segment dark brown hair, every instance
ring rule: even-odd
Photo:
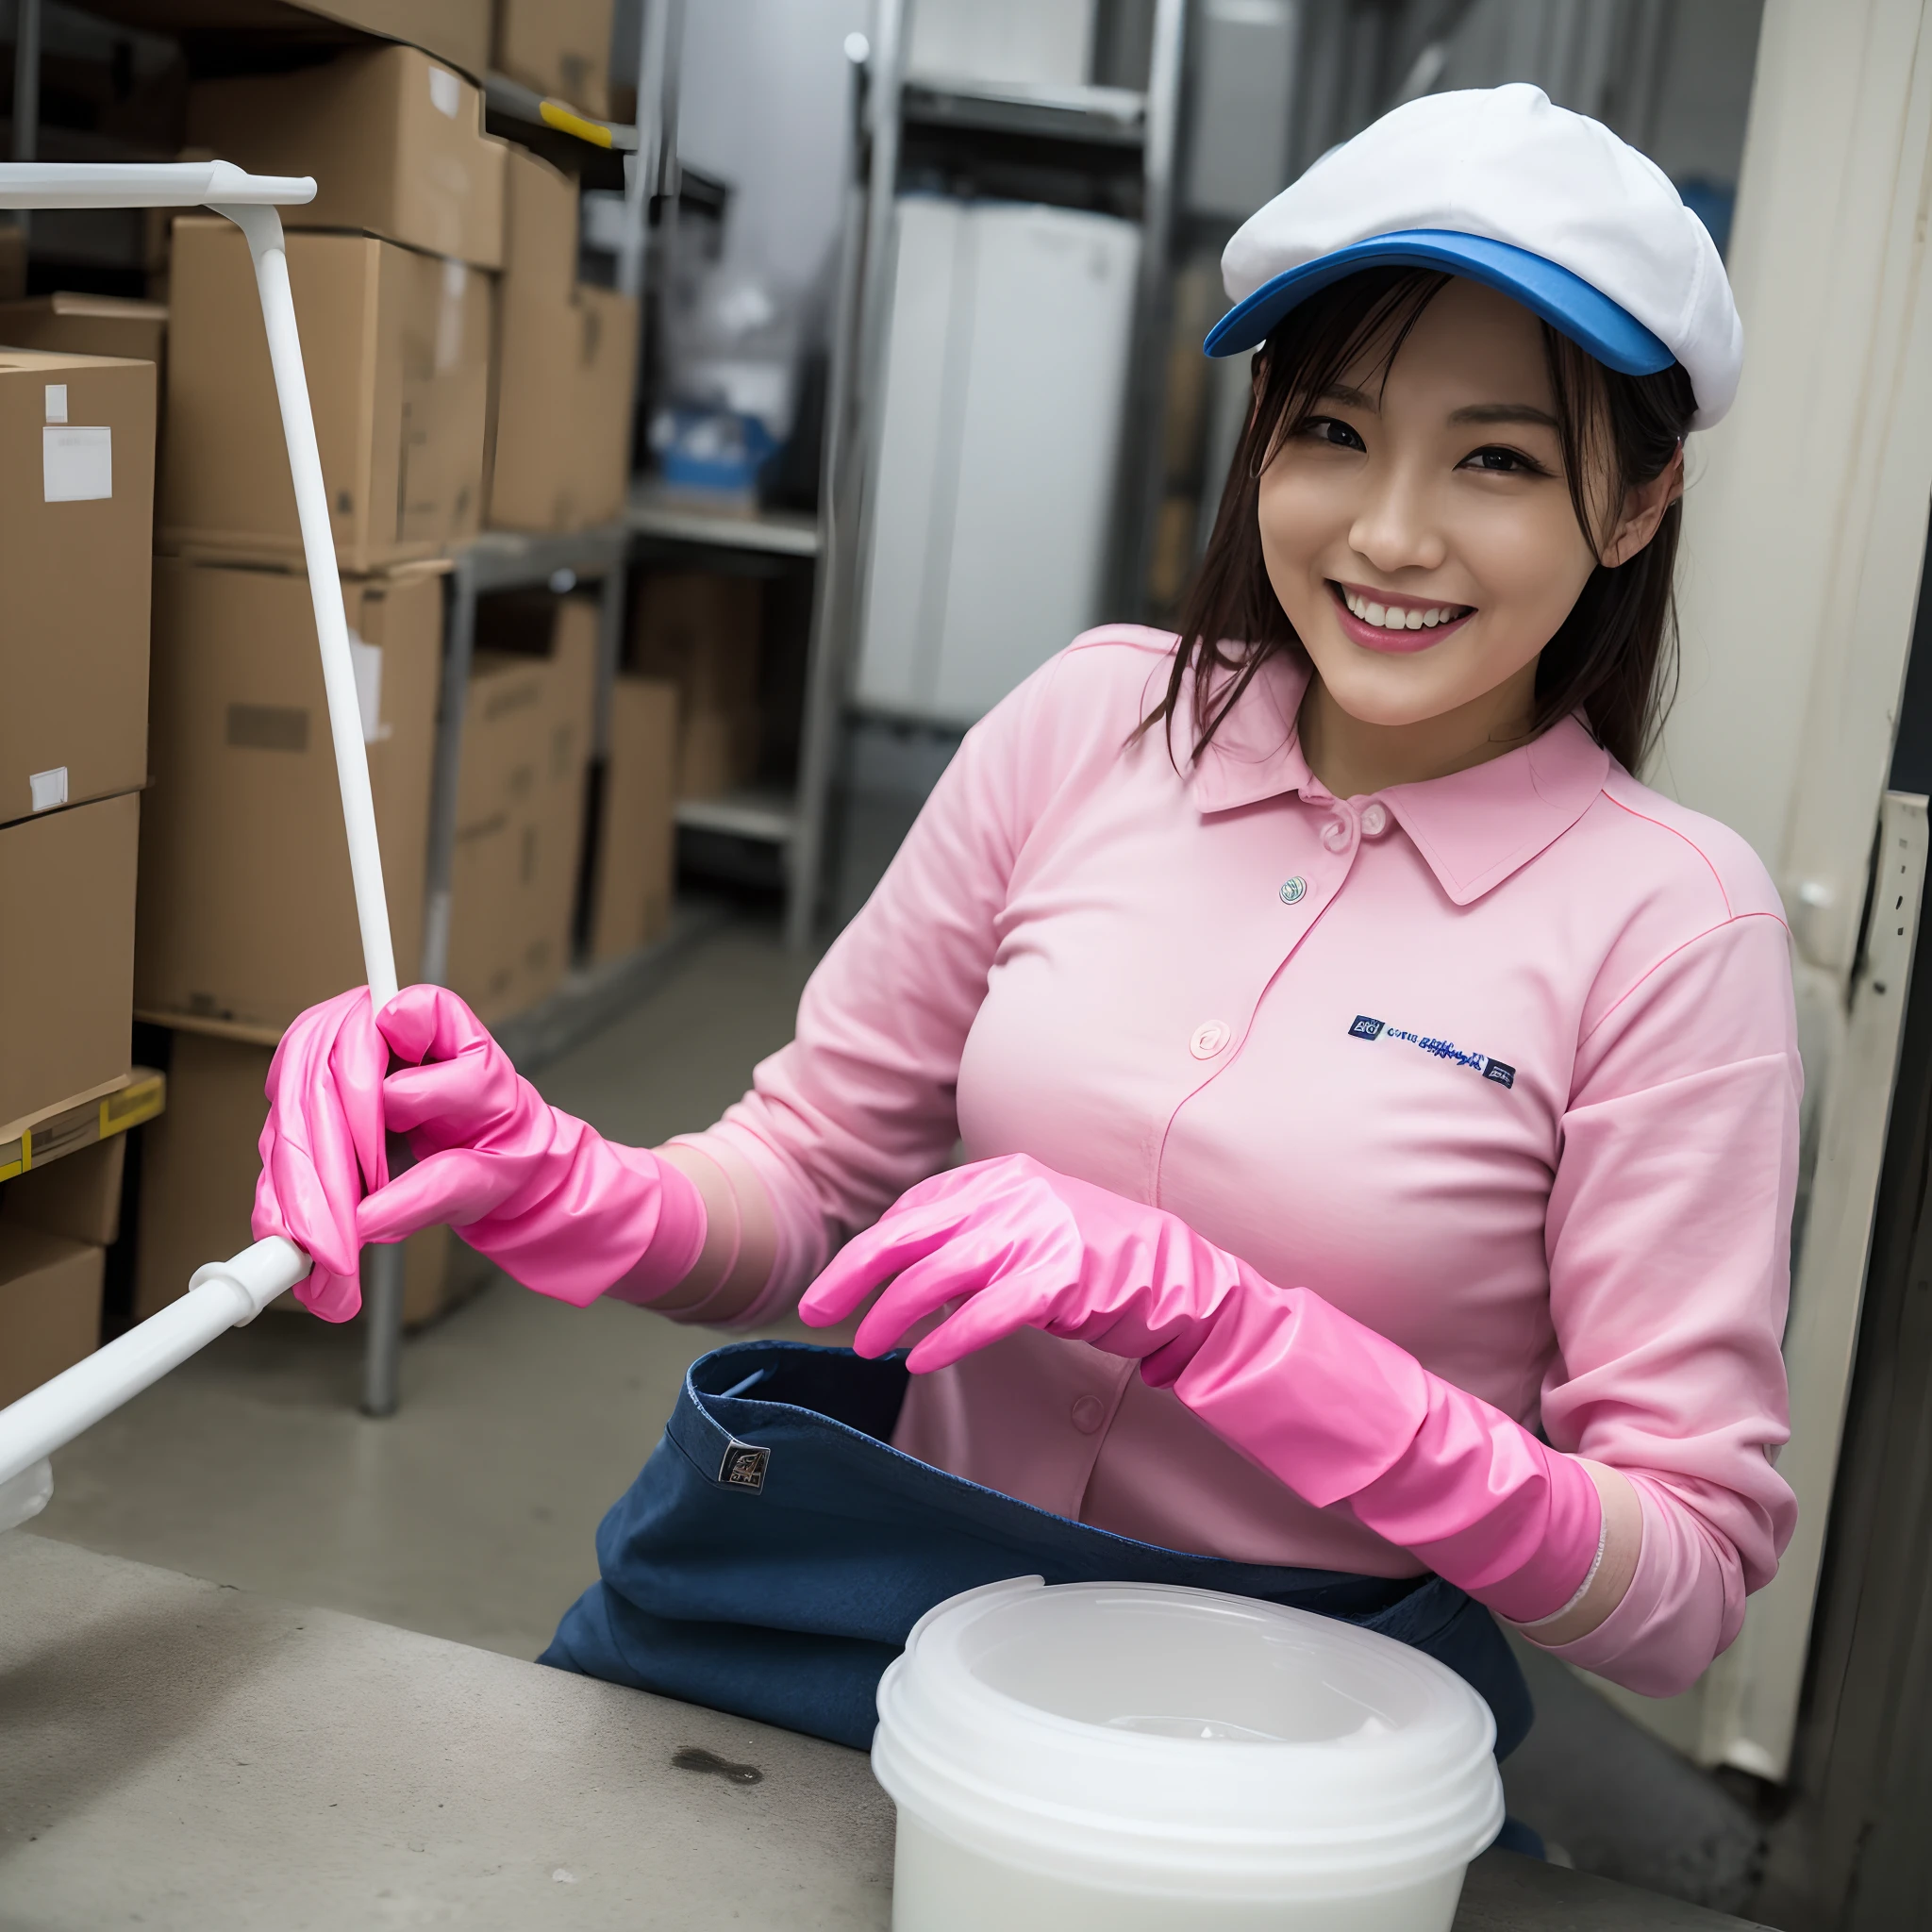
[[[1384,342],[1383,377],[1420,316],[1451,277],[1430,269],[1388,268],[1362,271],[1324,290],[1286,316],[1255,359],[1255,404],[1232,461],[1211,537],[1185,603],[1165,699],[1141,726],[1164,725],[1170,740],[1189,672],[1193,671],[1192,751],[1206,746],[1263,662],[1302,645],[1274,592],[1266,572],[1257,518],[1259,477],[1273,455],[1316,413],[1319,401],[1366,350]],[[1635,769],[1653,743],[1674,691],[1676,666],[1674,577],[1682,506],[1671,505],[1649,543],[1618,568],[1598,565],[1539,660],[1532,735],[1578,710],[1598,741],[1627,769]],[[1575,514],[1593,551],[1600,554],[1604,507],[1588,501],[1591,479],[1608,471],[1610,506],[1664,470],[1689,427],[1696,404],[1682,365],[1642,377],[1612,372],[1546,323],[1542,325],[1565,473]]]

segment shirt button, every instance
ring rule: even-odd
[[[1292,875],[1279,887],[1279,897],[1283,903],[1291,906],[1299,903],[1307,893],[1307,884],[1304,876]]]
[[[1231,1028],[1224,1023],[1210,1022],[1198,1026],[1189,1041],[1190,1053],[1198,1059],[1210,1059],[1222,1052],[1231,1039]]]
[[[1390,812],[1380,802],[1372,802],[1363,809],[1360,821],[1361,830],[1367,838],[1379,838],[1387,831],[1390,822]]]
[[[1107,1406],[1096,1396],[1088,1393],[1077,1398],[1072,1406],[1071,1418],[1074,1426],[1080,1432],[1087,1435],[1094,1434],[1101,1428],[1107,1418]]]
[[[1340,819],[1332,819],[1324,826],[1321,836],[1323,844],[1332,853],[1339,854],[1345,850],[1350,841],[1350,830],[1346,823]]]

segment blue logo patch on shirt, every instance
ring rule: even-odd
[[[1466,1052],[1448,1041],[1389,1025],[1385,1021],[1357,1014],[1348,1027],[1348,1036],[1372,1042],[1382,1039],[1409,1044],[1438,1058],[1471,1068],[1487,1079],[1512,1090],[1517,1068],[1478,1053]]]

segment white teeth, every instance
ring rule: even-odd
[[[1344,588],[1343,599],[1348,609],[1362,622],[1391,630],[1429,628],[1453,621],[1462,613],[1462,607],[1407,607],[1380,604]]]

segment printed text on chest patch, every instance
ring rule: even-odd
[[[1406,1043],[1441,1059],[1475,1070],[1487,1079],[1507,1088],[1513,1088],[1516,1068],[1482,1054],[1464,1051],[1451,1041],[1391,1026],[1381,1020],[1357,1015],[1348,1029],[1350,1037],[1368,1041],[1387,1041]]]

